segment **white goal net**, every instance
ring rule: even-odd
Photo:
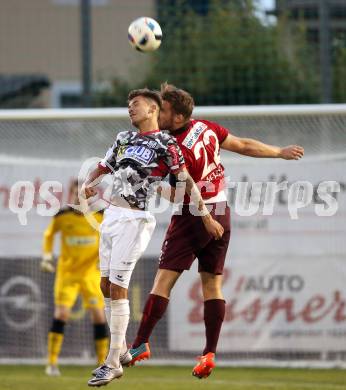
[[[222,156],[227,178],[227,192],[232,211],[232,235],[227,258],[223,288],[227,306],[226,315],[218,347],[218,359],[222,364],[321,365],[344,365],[346,361],[346,151],[346,105],[304,105],[300,106],[228,107],[200,107],[195,109],[194,117],[217,121],[239,137],[254,138],[270,144],[281,145],[299,144],[305,148],[305,157],[299,162],[274,159],[257,159],[226,153]],[[87,109],[83,110],[3,110],[0,115],[0,321],[2,328],[0,335],[0,362],[43,362],[46,355],[46,341],[53,311],[53,276],[40,273],[39,266],[43,231],[50,218],[41,216],[37,206],[42,203],[40,189],[48,181],[62,183],[61,203],[66,204],[68,184],[78,175],[81,164],[90,157],[102,157],[119,131],[130,128],[126,109]],[[197,269],[194,267],[177,282],[166,314],[154,331],[151,341],[153,362],[186,363],[202,352],[204,344],[203,302]],[[154,236],[144,256],[138,263],[130,286],[131,317],[127,339],[133,342],[146,297],[150,290],[156,270],[160,247],[171,215],[169,209],[156,216],[158,223]],[[62,362],[80,364],[93,362],[94,356],[91,324],[78,303],[73,311],[73,317],[67,328],[61,358]],[[34,193],[30,204],[11,204],[11,198],[20,187],[26,183]]]

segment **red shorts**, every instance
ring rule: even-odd
[[[189,269],[197,256],[199,264],[198,271],[222,275],[231,232],[230,223],[230,210],[226,202],[206,205],[212,207],[211,214],[224,228],[224,234],[220,240],[213,239],[206,230],[202,221],[201,217],[192,215],[188,206],[183,206],[182,215],[173,215],[172,219],[167,231],[165,239],[163,243],[159,263],[159,268],[181,272]]]

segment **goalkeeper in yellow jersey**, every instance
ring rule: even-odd
[[[98,268],[99,260],[98,256],[99,234],[88,222],[83,214],[68,206],[61,209],[52,219],[44,233],[43,246],[43,258],[41,262],[41,270],[49,272],[55,272],[55,265],[53,259],[53,243],[55,234],[60,233],[61,242],[60,255],[57,262],[54,292],[54,299],[55,305],[53,322],[48,335],[48,363],[46,367],[46,374],[52,376],[60,375],[57,364],[64,336],[64,327],[69,318],[71,309],[81,293],[84,305],[90,312],[94,328],[94,335],[97,359],[100,365],[105,359],[108,351],[108,339],[103,296],[100,289],[100,273]],[[78,182],[74,181],[70,189],[70,195],[71,203],[78,204]],[[93,215],[100,224],[102,220],[102,213],[98,212]]]

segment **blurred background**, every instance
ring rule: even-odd
[[[18,0],[0,0],[0,108],[40,107],[124,106],[128,90],[145,85],[157,88],[161,80],[167,80],[189,90],[194,95],[198,105],[236,105],[326,103],[344,102],[346,97],[346,4],[344,0],[117,0],[32,0],[25,2]],[[140,15],[147,15],[156,18],[162,27],[164,33],[162,47],[156,53],[139,55],[130,48],[126,39],[128,24]]]
[[[219,358],[225,364],[276,364],[346,366],[346,222],[346,104],[346,59],[346,0],[0,0],[0,324],[0,363],[24,361],[43,364],[46,354],[46,338],[53,310],[53,276],[40,273],[42,235],[51,218],[41,216],[38,205],[47,205],[41,186],[58,182],[63,187],[55,194],[62,205],[68,203],[68,188],[85,160],[93,156],[102,157],[119,131],[131,128],[125,107],[129,89],[145,87],[158,88],[161,82],[167,81],[191,92],[196,101],[195,116],[219,122],[239,137],[250,137],[281,146],[297,143],[305,148],[306,156],[298,162],[246,159],[230,154],[223,157],[227,177],[237,185],[227,193],[232,209],[232,237],[226,265],[224,291],[228,307],[220,341]],[[190,365],[194,356],[202,351],[204,327],[198,275],[195,268],[179,281],[166,316],[154,332],[152,340],[156,358],[175,363],[179,361]],[[153,280],[161,245],[172,209],[157,214],[158,225],[151,244],[135,270],[130,291],[131,313],[128,340],[133,340],[141,315],[142,307]],[[67,330],[62,352],[62,362],[77,364],[93,362],[92,330],[79,301]],[[157,19],[163,30],[162,46],[155,53],[145,54],[134,51],[126,40],[129,23],[142,15]],[[266,215],[263,209],[266,186],[259,188],[251,184],[268,182],[288,184],[276,194],[273,215]],[[304,194],[297,201],[297,219],[288,211],[288,202],[300,188]],[[243,192],[242,182],[249,185]]]

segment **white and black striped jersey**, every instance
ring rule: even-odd
[[[114,181],[112,194],[112,198],[122,198],[126,200],[130,206],[134,206],[145,210],[148,193],[153,183],[160,181],[170,173],[175,174],[182,170],[185,165],[184,158],[181,151],[174,138],[168,134],[155,129],[155,131],[141,133],[134,131],[125,131],[118,134],[115,142],[105,155],[99,166],[107,172],[114,174]]]

